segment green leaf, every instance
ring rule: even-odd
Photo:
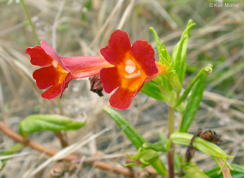
[[[244,174],[244,166],[239,165],[235,164],[231,164],[231,167],[234,169],[231,171],[242,173]]]
[[[6,150],[1,153],[0,152],[0,156],[4,156],[11,155],[15,153],[20,151],[25,148],[25,145],[18,143],[16,144],[13,145],[13,146]],[[0,170],[3,169],[6,163],[9,159],[2,159],[0,162]]]
[[[142,169],[148,166],[153,164],[154,162],[158,160],[160,155],[159,153],[155,151],[150,149],[142,150],[142,148],[139,148],[137,152],[134,156],[129,156],[131,155],[126,154],[129,159],[139,162],[138,161],[142,164],[140,166]]]
[[[121,130],[125,133],[127,137],[136,148],[137,149],[141,148],[144,143],[148,143],[136,130],[135,128],[130,125],[130,123],[117,112],[111,108],[109,107],[104,107],[103,110],[104,111],[111,117]],[[158,160],[151,164],[156,170],[159,174],[163,176],[167,176],[167,171],[164,165],[160,159],[158,159]]]
[[[182,86],[178,77],[176,73],[175,72],[171,72],[167,74],[168,81],[171,87],[176,93],[180,93],[180,92],[182,88]]]
[[[179,131],[180,132],[187,132],[191,124],[194,119],[196,113],[199,107],[200,103],[202,99],[203,92],[205,87],[205,82],[207,74],[205,73],[201,75],[200,78],[196,84],[194,88],[190,97],[189,97],[187,105],[184,113],[183,118],[180,124]]]
[[[184,178],[195,178],[193,177],[198,178],[209,178],[209,176],[208,176],[202,171],[197,167],[196,166],[195,164],[184,164],[186,165],[182,165],[182,167],[185,173],[185,176],[181,177]]]
[[[125,167],[129,167],[138,166],[138,164],[136,163],[129,163],[125,165]]]
[[[230,172],[232,176],[232,178],[243,178],[244,176],[244,167],[236,164],[231,164],[231,166],[233,169],[234,170],[230,170]],[[220,169],[221,168],[217,167],[206,171],[203,172],[211,178],[223,178],[223,174],[221,173],[219,174]]]
[[[193,20],[189,20],[189,21],[185,30],[182,35],[180,40],[175,47],[173,51],[172,56],[174,63],[174,67],[179,77],[181,83],[183,82],[185,74],[186,66],[186,61],[187,49],[188,41],[190,30],[190,29],[196,24],[191,21]]]
[[[83,6],[88,9],[91,9],[92,5],[92,0],[88,0],[86,3],[85,2]]]
[[[199,80],[203,73],[212,73],[212,64],[209,64],[200,71],[199,72],[194,78],[185,90],[183,94],[180,98],[176,103],[174,107],[175,108],[185,100],[190,92],[192,88],[198,80]]]
[[[167,50],[163,42],[161,44],[159,37],[157,33],[153,27],[148,28],[153,32],[155,39],[158,52],[159,56],[159,63],[160,63],[166,66],[169,66],[172,61],[173,61],[171,57],[167,51]]]
[[[209,142],[199,137],[196,137],[193,143],[193,146],[204,153],[205,153],[214,157],[221,158],[233,158],[233,157],[228,155],[219,147],[215,144],[211,142]],[[167,150],[168,150],[172,142],[176,144],[184,145],[188,146],[189,145],[191,140],[193,137],[193,135],[186,133],[173,133],[170,138],[170,139],[167,144]]]
[[[166,152],[167,150],[166,149],[166,145],[165,147],[166,143],[165,145],[161,142],[156,142],[152,144],[150,143],[145,143],[143,144],[143,148],[147,149],[151,149],[158,152]]]
[[[151,97],[160,101],[165,101],[164,98],[164,97],[160,90],[158,85],[155,82],[151,81],[146,83],[145,83],[141,90],[141,92]]]
[[[13,146],[6,150],[1,153],[0,152],[0,156],[10,155],[20,151],[25,148],[25,145],[18,143],[16,144],[13,145]]]
[[[37,131],[46,130],[52,131],[71,130],[75,130],[79,129],[85,125],[86,124],[86,120],[85,122],[79,122],[71,120],[68,118],[58,115],[45,115],[37,114],[35,115],[31,115],[27,117],[20,123],[19,128],[21,133],[32,133]]]

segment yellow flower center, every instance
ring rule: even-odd
[[[122,78],[121,79],[121,85],[123,88],[127,88],[129,90],[133,91],[137,90],[137,88],[141,86],[146,78],[147,77],[143,70],[140,67],[140,66],[134,58],[132,54],[130,52],[126,54],[124,58],[124,62],[122,63],[118,66],[118,70]]]

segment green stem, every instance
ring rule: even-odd
[[[55,134],[55,135],[60,141],[62,148],[64,148],[68,146],[69,146],[69,145],[66,139],[65,138],[66,134],[65,136],[66,132],[65,131],[63,135],[61,131],[57,131],[53,133]],[[57,97],[57,101],[60,114],[61,115],[65,114],[63,113],[63,109],[61,104],[60,99],[61,98]]]
[[[28,20],[30,25],[31,25],[32,31],[33,34],[35,38],[38,45],[40,44],[40,42],[37,35],[34,25],[31,20],[31,18],[26,6],[24,0],[21,0],[21,3],[24,9],[24,11]]]
[[[180,119],[178,127],[178,132],[180,132],[180,129],[183,121],[184,113],[180,113]]]
[[[168,125],[169,133],[168,131],[168,136],[169,138],[174,131],[174,109],[170,106],[167,108],[169,109],[168,112]]]
[[[63,109],[61,104],[60,99],[61,98],[57,97],[57,101],[60,114],[61,115],[63,115]]]
[[[169,178],[174,178],[174,151],[175,153],[174,148],[174,144],[172,143],[170,147],[170,151],[168,153],[168,162],[169,174]],[[169,105],[168,116],[168,138],[170,138],[171,134],[174,133],[174,109],[170,106]]]

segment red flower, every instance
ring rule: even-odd
[[[68,86],[68,84],[71,80],[85,77],[89,77],[98,74],[103,67],[107,67],[111,66],[104,58],[99,56],[85,57],[60,57],[57,52],[44,41],[41,41],[41,46],[36,46],[31,48],[27,48],[26,53],[30,55],[32,64],[43,67],[43,68],[38,69],[33,73],[33,77],[36,81],[36,84],[39,89],[45,89],[51,87],[44,92],[41,96],[46,99],[52,99],[56,98],[60,93],[62,97],[63,92]]]
[[[108,46],[107,46],[100,51],[102,55],[107,61],[113,65],[113,67],[103,68],[100,73],[101,81],[102,81],[105,92],[110,93],[115,89],[117,89],[115,93],[111,97],[109,101],[112,107],[119,109],[127,109],[130,105],[131,101],[137,94],[141,89],[144,83],[149,81],[153,79],[157,76],[161,74],[166,73],[166,68],[161,64],[156,62],[154,57],[155,53],[153,49],[150,44],[146,41],[139,40],[135,42],[131,45],[129,37],[127,33],[121,30],[117,30],[112,33]]]

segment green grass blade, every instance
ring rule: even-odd
[[[236,164],[231,164],[231,166],[233,169],[234,170],[230,170],[230,172],[232,176],[232,178],[243,178],[244,176],[244,167]],[[221,168],[217,167],[206,171],[203,172],[211,178],[223,178],[223,174],[221,174],[223,173],[219,174],[220,169]]]
[[[182,165],[182,167],[185,173],[185,176],[182,178],[209,178],[209,176],[207,175],[194,164],[184,164],[186,165]]]
[[[0,152],[0,157],[3,156],[11,155],[15,153],[20,151],[25,148],[25,145],[18,143],[16,144],[13,145],[13,146],[6,150],[1,153]],[[0,171],[3,169],[6,163],[9,159],[4,159],[0,160]]]
[[[110,107],[104,107],[103,110],[105,112],[111,117],[121,130],[125,133],[127,137],[131,142],[137,149],[141,148],[144,143],[148,143],[137,131],[133,126],[131,126],[129,122],[121,115]],[[164,165],[160,159],[157,160],[157,161],[152,164],[152,165],[160,175],[165,176],[167,176],[168,173]]]

